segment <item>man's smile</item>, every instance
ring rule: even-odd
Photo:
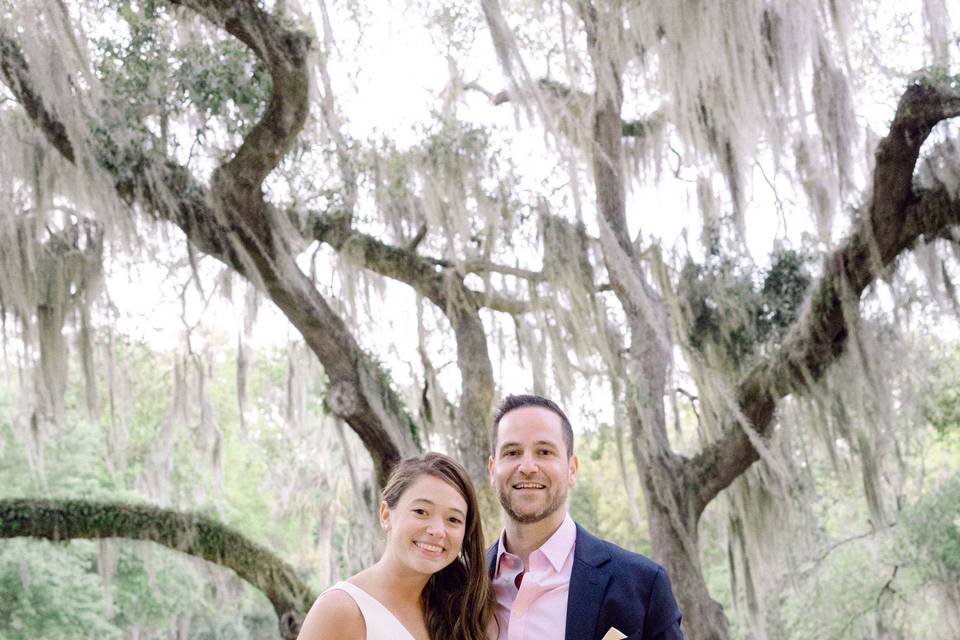
[[[524,481],[512,484],[512,488],[518,490],[535,490],[544,489],[547,487],[544,484],[535,482]]]

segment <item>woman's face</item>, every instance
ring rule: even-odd
[[[385,552],[406,567],[418,573],[430,575],[442,569],[456,559],[460,552],[464,538],[467,512],[466,501],[456,488],[445,481],[424,473],[410,484],[392,509],[383,501],[380,506],[381,523],[387,531],[387,544]]]

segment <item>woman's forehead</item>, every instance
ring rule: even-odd
[[[456,508],[465,513],[467,509],[467,504],[465,499],[457,488],[447,481],[432,475],[425,473],[416,478],[405,490],[401,497],[404,502],[412,502],[416,500],[426,501],[445,508]]]

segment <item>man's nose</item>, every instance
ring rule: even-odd
[[[520,461],[519,472],[527,474],[536,472],[538,469],[535,458],[531,453],[528,452],[523,454]]]

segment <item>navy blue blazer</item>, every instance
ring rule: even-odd
[[[664,568],[644,556],[626,550],[592,535],[577,524],[573,566],[571,575],[567,607],[565,640],[601,640],[610,628],[614,627],[626,635],[629,640],[683,640],[680,628],[681,615]],[[495,542],[486,552],[489,572],[493,575],[499,545]]]

